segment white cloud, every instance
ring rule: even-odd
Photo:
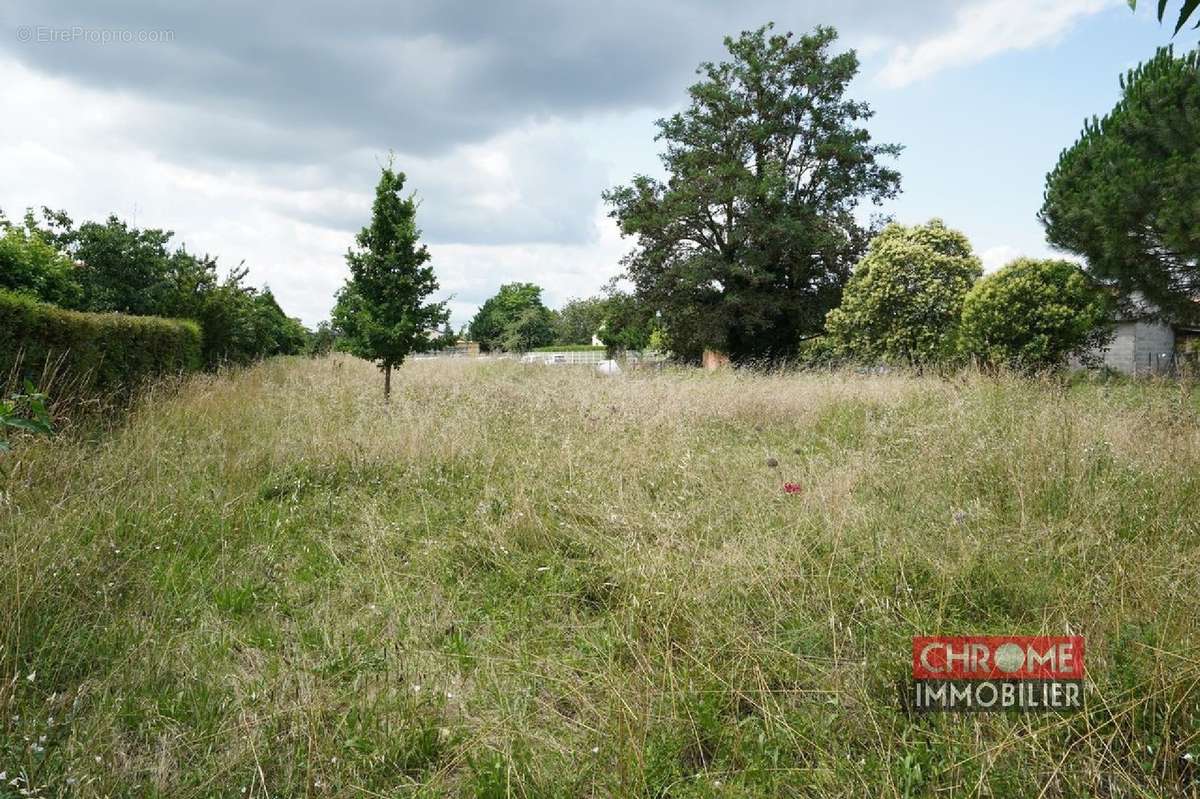
[[[979,256],[983,264],[985,273],[990,273],[996,271],[1021,255],[1020,251],[1014,247],[1006,245],[1000,245],[988,248],[980,252]]]
[[[928,77],[946,68],[976,64],[1005,51],[1032,48],[1056,41],[1080,20],[1112,5],[1116,0],[980,0],[962,8],[956,13],[951,28],[910,45],[897,45],[879,77],[886,86],[900,87]]]

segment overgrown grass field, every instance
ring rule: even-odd
[[[359,360],[278,359],[231,375],[193,377],[177,392],[148,398],[112,433],[22,441],[4,461],[0,603],[0,796],[325,797],[1159,796],[1200,792],[1200,429],[1197,394],[1174,383],[1064,384],[1010,379],[675,371],[600,378],[583,369],[430,360],[405,365],[385,406],[378,371]],[[895,685],[909,673],[911,635],[968,633],[1079,634],[1087,636],[1088,706],[1078,714],[906,716]]]

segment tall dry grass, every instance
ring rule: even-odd
[[[602,379],[585,370],[449,361],[414,361],[400,370],[392,403],[381,403],[379,373],[362,361],[279,359],[232,375],[193,377],[183,389],[144,400],[120,429],[98,440],[24,441],[9,461],[0,514],[0,766],[7,789],[49,796],[1092,796],[1196,795],[1200,745],[1196,608],[1200,437],[1195,394],[1172,384],[1075,385],[1010,379],[673,372]],[[1085,634],[1090,680],[1086,711],[1070,715],[905,716],[895,686],[908,672],[910,636],[934,633]]]

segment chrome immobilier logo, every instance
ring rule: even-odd
[[[912,682],[907,689],[906,705],[917,711],[1062,711],[1082,708],[1084,672],[1084,638],[1080,636],[916,636],[912,642]]]

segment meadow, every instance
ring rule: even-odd
[[[394,376],[392,402],[383,404],[379,371],[361,360],[284,358],[151,391],[110,430],[72,429],[52,440],[21,439],[0,474],[0,796],[375,797],[1162,796],[1200,793],[1200,620],[1200,400],[1180,383],[1033,380],[1017,378],[670,370],[601,378],[586,369],[443,360],[410,361]],[[909,715],[901,708],[896,684],[909,674],[912,635],[965,633],[1080,634],[1088,638],[1086,708],[1076,714]]]

